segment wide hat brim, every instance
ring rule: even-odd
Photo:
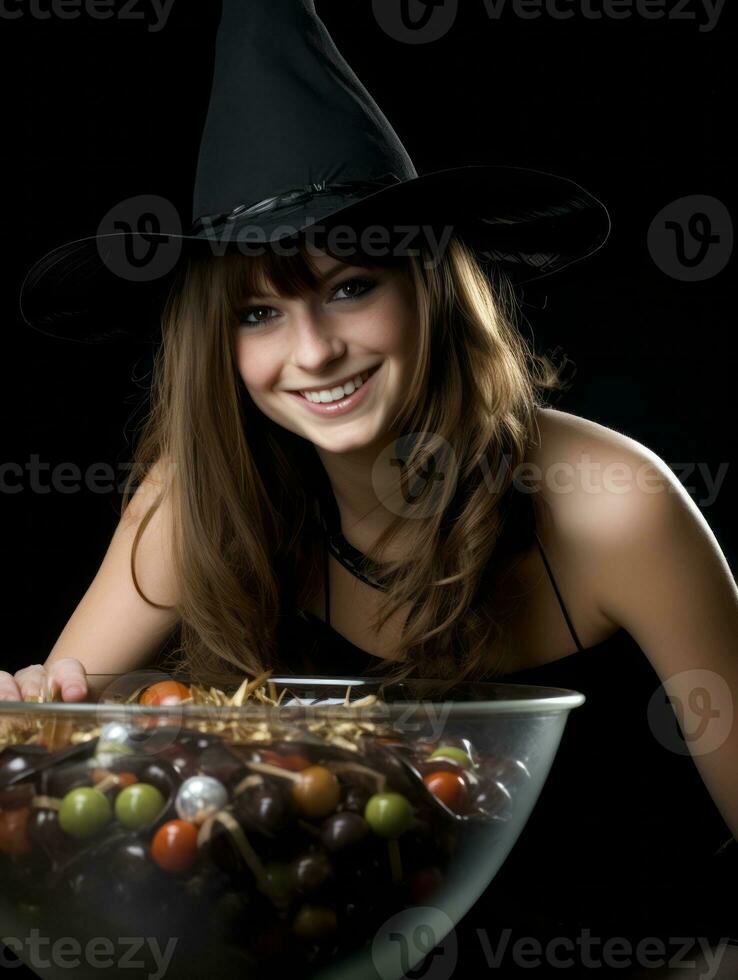
[[[135,230],[107,231],[102,225],[98,234],[67,243],[48,252],[32,266],[21,287],[20,306],[23,319],[36,330],[53,337],[85,343],[102,343],[114,340],[156,340],[159,328],[159,315],[179,266],[192,255],[216,255],[235,248],[246,255],[259,253],[259,246],[313,234],[319,247],[325,240],[337,243],[348,257],[355,242],[377,254],[406,254],[423,246],[437,252],[446,246],[450,233],[463,239],[491,269],[499,268],[515,286],[541,279],[593,254],[606,243],[611,225],[607,208],[596,197],[568,178],[526,168],[482,165],[446,169],[396,183],[363,197],[327,191],[304,195],[296,204],[199,225],[197,233],[182,233],[174,209],[160,221],[138,223]]]

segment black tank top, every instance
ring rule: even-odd
[[[633,638],[622,627],[598,645],[583,649],[546,556],[536,534],[537,545],[576,649],[572,654],[550,662],[504,674],[504,682],[570,688],[586,695],[586,703],[570,713],[554,764],[537,803],[512,852],[472,912],[455,930],[470,969],[487,969],[476,929],[513,929],[509,949],[517,936],[579,935],[585,927],[603,937],[638,935],[729,937],[738,944],[738,911],[723,896],[734,893],[738,872],[738,846],[710,796],[690,755],[675,752],[662,743],[648,718],[655,698],[665,698],[658,674]],[[329,551],[353,574],[371,585],[382,585],[376,568],[342,536],[337,506],[331,493],[318,514],[325,538],[325,622],[306,610],[297,613],[285,639],[290,643],[289,660],[303,673],[360,677],[378,658],[355,646],[330,626]],[[505,960],[504,976],[513,971],[514,963]]]

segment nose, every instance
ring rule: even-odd
[[[292,359],[295,366],[307,372],[318,372],[333,360],[342,357],[347,345],[337,334],[328,317],[319,315],[307,306],[295,315],[294,322]]]

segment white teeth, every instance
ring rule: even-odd
[[[365,381],[371,372],[367,371],[360,375],[358,375],[341,386],[337,386],[331,389],[325,389],[318,391],[301,391],[300,393],[308,400],[315,403],[327,403],[339,400],[353,394]]]

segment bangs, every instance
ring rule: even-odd
[[[272,294],[293,299],[321,289],[324,277],[333,276],[339,273],[340,267],[332,268],[328,274],[322,273],[315,263],[316,256],[305,240],[301,238],[294,254],[283,255],[266,246],[262,255],[245,256],[237,252],[230,252],[215,260],[224,263],[226,297],[232,314],[240,311],[247,297]],[[356,248],[350,256],[332,253],[327,246],[323,251],[347,268],[409,268],[409,260],[404,257],[370,255]]]

